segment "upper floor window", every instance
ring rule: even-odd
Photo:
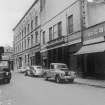
[[[47,0],[41,0],[40,7],[40,9],[42,12],[45,6],[45,1]]]
[[[24,30],[25,36],[26,34],[26,28],[25,26]]]
[[[35,41],[37,44],[38,40],[38,31],[36,31],[35,34],[36,38],[35,36]]]
[[[68,34],[72,33],[73,31],[73,15],[72,15],[68,17]]]
[[[33,46],[33,35],[31,35],[31,46]]]
[[[58,37],[62,36],[62,22],[59,22],[58,25]]]
[[[33,29],[33,20],[31,20],[31,32]]]
[[[29,32],[30,24],[28,24],[27,30],[29,34]]]
[[[23,29],[22,31],[22,39],[23,37]]]
[[[45,44],[45,31],[43,31],[43,44]]]
[[[22,42],[22,51],[23,49],[23,40]]]
[[[24,39],[24,46],[26,50],[26,39]]]
[[[38,24],[38,16],[35,16],[35,26],[39,25]]]
[[[29,49],[30,42],[30,38],[29,36],[27,40],[28,42],[28,47]]]
[[[58,31],[57,24],[53,26],[53,39],[56,39],[58,36]]]
[[[53,38],[53,31],[51,26],[49,29],[49,40],[52,40]]]

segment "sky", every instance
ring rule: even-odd
[[[13,46],[13,29],[17,24],[19,21],[23,16],[35,0],[0,0],[0,46]]]

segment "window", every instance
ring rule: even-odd
[[[57,28],[57,24],[53,26],[53,39],[56,39],[58,36]]]
[[[33,46],[33,35],[31,35],[31,46]]]
[[[30,40],[29,36],[27,40],[28,40],[28,47],[29,49]]]
[[[22,51],[23,49],[23,40],[22,42]]]
[[[29,34],[29,29],[30,25],[29,23],[27,29],[27,30]]]
[[[45,6],[45,0],[41,0],[40,7],[40,9],[42,12]]]
[[[36,35],[35,40],[36,44],[38,41],[38,31],[36,31],[35,34]]]
[[[26,48],[26,40],[25,38],[24,42],[25,50]]]
[[[29,63],[29,57],[30,55],[28,53],[28,65]]]
[[[22,39],[23,37],[23,29],[22,31]]]
[[[58,25],[58,37],[62,36],[62,22],[59,22]]]
[[[45,30],[43,33],[43,44],[45,44]]]
[[[27,58],[25,54],[25,56],[25,62],[26,64],[26,60]]]
[[[38,24],[38,16],[35,16],[35,26],[39,25]]]
[[[72,33],[73,31],[73,15],[72,15],[68,17],[68,34]]]
[[[31,32],[33,29],[33,20],[31,20]]]
[[[49,40],[52,40],[53,38],[53,34],[52,27],[50,27],[49,30]]]
[[[24,30],[25,36],[26,34],[26,28],[25,26]]]

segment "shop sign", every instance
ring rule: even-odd
[[[96,28],[92,30],[93,31],[88,30],[89,32],[85,35],[84,40],[88,40],[91,39],[96,38],[97,35],[97,37],[101,36],[99,37],[105,36],[104,34],[100,34],[104,32],[105,32],[105,27],[98,27],[100,28]]]

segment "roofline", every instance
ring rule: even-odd
[[[13,32],[15,30],[17,26],[21,23],[24,18],[29,12],[32,8],[39,0],[35,0],[33,3],[23,16],[17,24],[13,29]]]

